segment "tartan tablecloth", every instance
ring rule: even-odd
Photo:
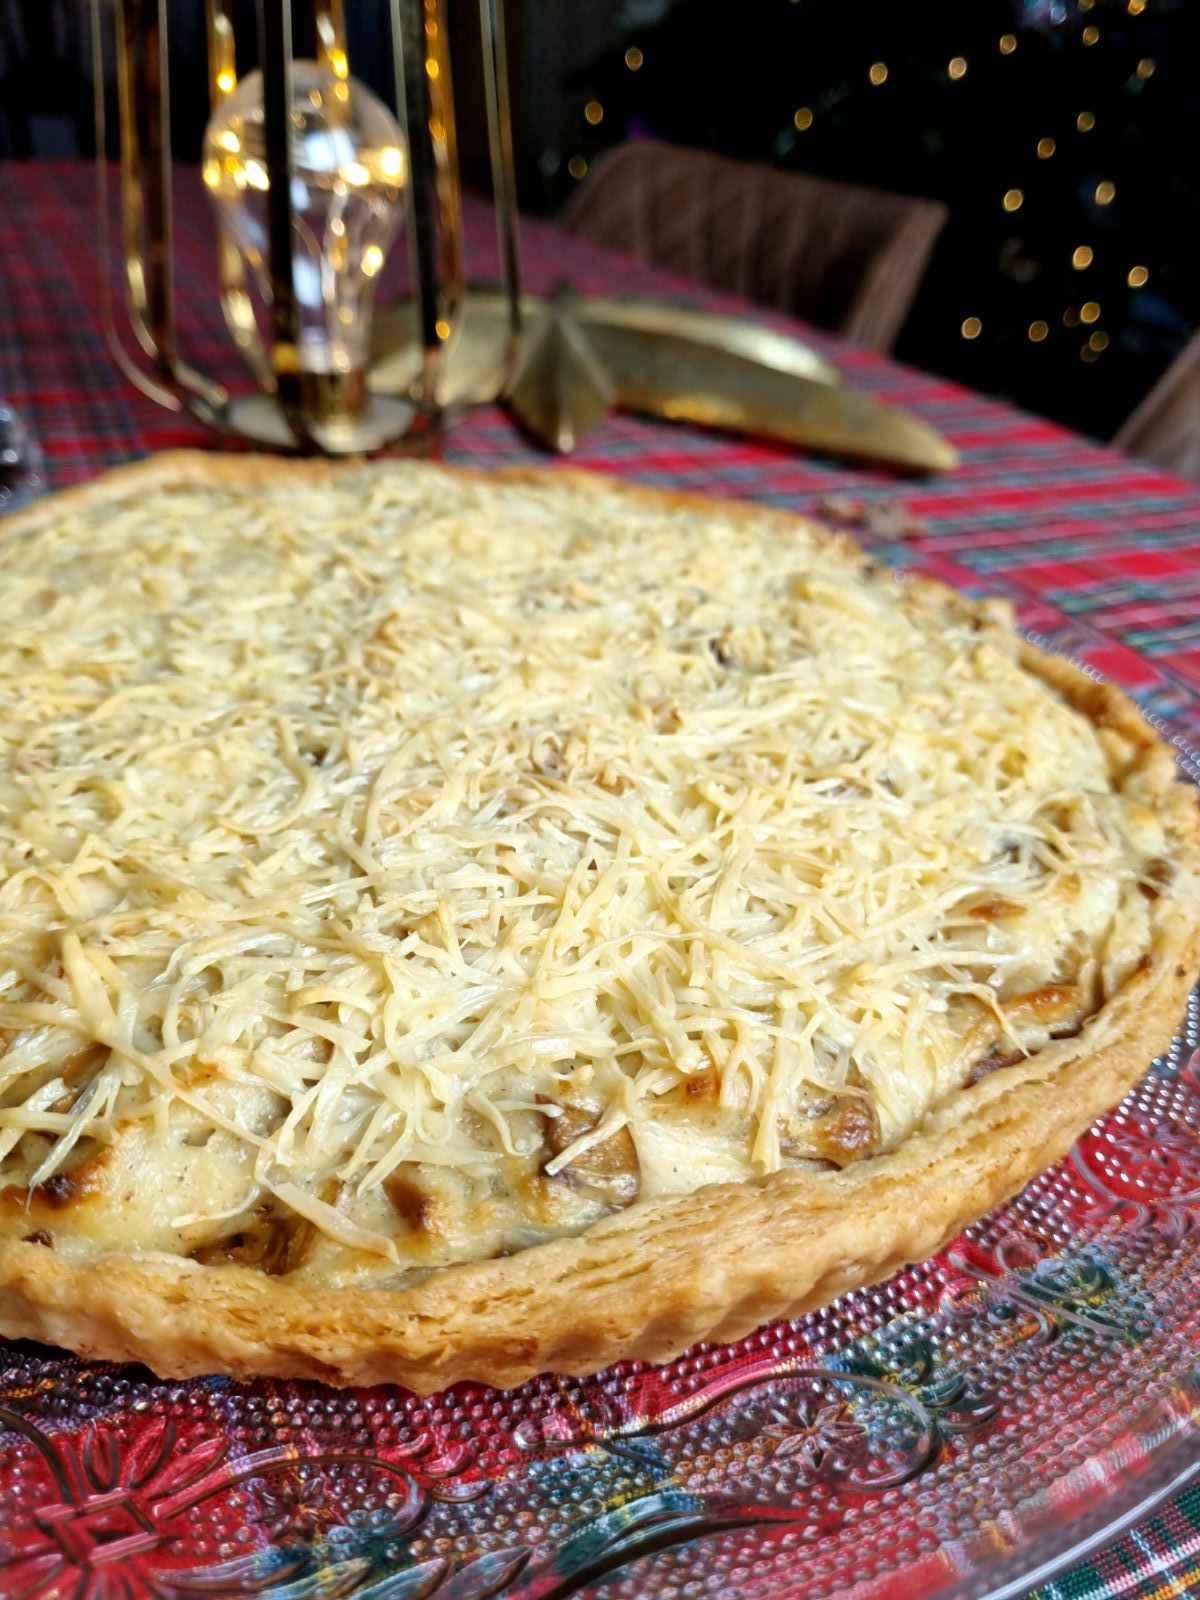
[[[916,412],[950,438],[963,454],[961,470],[941,480],[900,482],[879,471],[848,469],[765,444],[621,416],[613,416],[586,439],[576,463],[659,486],[755,500],[803,511],[833,493],[867,503],[900,497],[918,530],[912,544],[925,569],[968,591],[998,577],[1020,599],[1023,620],[1127,688],[1146,707],[1200,738],[1200,491],[1046,422],[937,378],[814,334],[811,341],[836,361],[850,384]],[[24,417],[41,447],[47,488],[84,480],[111,464],[153,451],[212,442],[200,426],[143,400],[117,372],[101,334],[101,287],[91,175],[76,165],[0,165],[0,392]],[[1036,1593],[1067,1600],[1136,1597],[1152,1600],[1200,1592],[1200,1487],[1191,1487],[1110,1547]],[[185,356],[218,377],[235,379],[238,369],[214,300],[213,227],[194,172],[179,183],[177,296]],[[523,236],[526,287],[546,290],[564,276],[586,291],[680,290],[680,285],[633,262],[572,241],[545,225],[528,224]],[[502,413],[489,408],[461,418],[448,431],[442,447],[446,460],[485,463],[540,459]],[[490,252],[485,215],[472,211],[468,222],[474,257],[486,271]],[[124,1593],[116,1587],[72,1593]]]

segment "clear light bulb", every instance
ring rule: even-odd
[[[346,79],[344,57],[337,55],[330,69],[303,59],[292,64],[292,200],[295,223],[293,278],[299,318],[299,361],[304,372],[337,376],[363,373],[368,359],[374,286],[403,219],[402,197],[409,167],[400,126],[382,101],[360,82]],[[243,79],[210,121],[205,133],[202,176],[214,199],[220,226],[242,255],[267,304],[271,299],[266,198],[270,183],[266,161],[262,77],[257,70]]]

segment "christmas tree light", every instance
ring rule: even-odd
[[[1200,5],[1194,0],[939,0],[926,0],[920,8],[834,5],[830,0],[742,0],[738,30],[729,33],[725,0],[628,1],[626,27],[608,56],[576,75],[578,118],[570,162],[544,162],[549,205],[586,172],[588,161],[632,127],[672,142],[944,201],[952,213],[899,344],[900,356],[984,389],[1002,392],[1087,431],[1110,434],[1200,322],[1200,275],[1192,270],[1185,243],[1200,230],[1200,169],[1183,155],[1198,146],[1200,103],[1181,65],[1200,56]],[[1104,307],[1104,329],[1083,317],[1081,307]],[[603,108],[599,123],[586,114],[592,103]]]

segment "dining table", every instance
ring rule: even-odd
[[[590,1380],[548,1375],[506,1395],[467,1383],[423,1400],[393,1387],[341,1391],[304,1381],[158,1380],[151,1372],[20,1342],[0,1343],[0,1597],[261,1595],[277,1600],[610,1596],[1041,1596],[1064,1600],[1161,1600],[1200,1592],[1200,1063],[1195,1017],[1144,1100],[1110,1118],[1008,1215],[1007,1233],[974,1231],[926,1268],[728,1347],[707,1343],[661,1370],[633,1362]],[[547,294],[565,279],[581,294],[652,294],[753,319],[798,335],[836,366],[844,384],[919,417],[954,444],[961,464],[938,477],[907,476],[766,441],[613,411],[582,438],[571,465],[663,489],[748,501],[834,520],[888,565],[1011,602],[1028,637],[1122,687],[1182,754],[1200,745],[1200,488],[1013,405],[575,239],[548,220],[521,222],[522,286]],[[87,481],[111,466],[163,450],[238,448],[140,394],[116,366],[105,335],[106,298],[122,291],[99,246],[94,171],[83,162],[0,163],[0,397],[24,420],[39,457],[20,500]],[[183,357],[222,382],[247,382],[218,307],[215,222],[194,167],[175,174],[175,300]],[[546,465],[547,457],[496,404],[452,416],[428,448],[449,466]],[[482,278],[495,268],[488,211],[467,206],[468,260]],[[886,1459],[870,1452],[877,1423],[890,1442]]]

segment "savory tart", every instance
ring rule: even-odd
[[[179,1375],[218,1370],[437,1387],[466,1376],[508,1385],[547,1368],[583,1373],[622,1357],[658,1358],[821,1303],[923,1256],[1045,1167],[1132,1084],[1171,1036],[1196,967],[1200,864],[1195,796],[1126,699],[1018,641],[1003,608],[878,570],[849,543],[789,515],[625,488],[582,474],[466,475],[417,464],[335,467],[167,455],[48,500],[5,524],[0,554],[0,1330]]]

